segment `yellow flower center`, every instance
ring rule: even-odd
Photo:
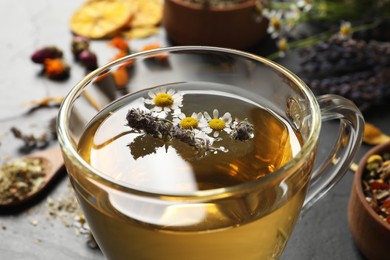
[[[210,128],[216,131],[220,131],[224,129],[225,127],[225,121],[221,119],[215,118],[211,120],[210,119],[209,126]]]
[[[168,107],[172,105],[174,101],[171,95],[165,93],[161,93],[155,96],[157,97],[154,98],[154,102],[156,106],[163,107]]]
[[[281,26],[280,19],[276,17],[272,17],[271,22],[272,25],[276,31],[279,31]]]
[[[195,128],[198,126],[198,120],[194,118],[190,117],[186,117],[182,119],[180,123],[182,127],[182,128],[186,129],[190,129]]]
[[[283,39],[279,40],[277,44],[280,51],[285,52],[287,50],[288,46],[287,40],[285,38],[281,38]]]
[[[349,36],[351,33],[351,29],[349,25],[342,25],[340,29],[340,34],[345,36]]]

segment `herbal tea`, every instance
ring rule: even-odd
[[[79,154],[103,176],[131,189],[159,194],[172,194],[178,198],[187,194],[218,189],[234,188],[243,183],[266,180],[260,189],[249,188],[250,192],[242,192],[235,196],[217,196],[211,201],[167,199],[162,196],[149,197],[121,192],[101,185],[92,179],[88,181],[81,177],[84,173],[74,169],[72,173],[74,187],[95,237],[106,257],[112,259],[156,259],[270,259],[279,257],[291,232],[303,202],[312,162],[298,174],[288,177],[281,175],[266,179],[300,151],[302,142],[299,133],[284,120],[261,104],[261,100],[255,100],[248,95],[237,96],[229,86],[215,86],[193,83],[178,83],[158,88],[143,91],[124,97],[101,111],[88,125],[79,143]]]

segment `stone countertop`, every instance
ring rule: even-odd
[[[0,157],[1,161],[7,157],[21,155],[19,149],[22,143],[11,136],[9,129],[14,126],[27,131],[41,131],[46,128],[49,120],[56,116],[57,108],[46,108],[26,115],[26,104],[32,100],[38,100],[48,96],[63,96],[83,77],[85,70],[73,61],[70,46],[72,36],[69,30],[69,20],[73,11],[80,6],[81,2],[76,0],[60,1],[38,0],[33,1],[27,0],[1,0],[0,5],[0,26],[2,35],[0,39],[0,143]],[[67,176],[64,174],[33,204],[23,210],[11,212],[0,209],[0,259],[54,259],[58,260],[75,259],[83,260],[92,259],[105,259],[99,250],[88,248],[85,235],[77,235],[73,227],[68,227],[59,217],[55,218],[48,215],[47,196],[56,199],[69,193]],[[347,223],[347,207],[352,184],[353,174],[349,172],[325,198],[320,201],[300,219],[281,259],[313,260],[318,259],[363,259],[354,245]],[[64,58],[71,66],[71,76],[68,80],[60,82],[51,81],[40,75],[41,66],[30,62],[30,56],[35,50],[46,45],[55,45],[64,51]],[[390,132],[390,114],[375,111],[366,117],[366,120],[376,125],[386,132]],[[103,41],[92,41],[91,47],[98,55],[101,64],[107,62],[115,54]],[[168,45],[163,29],[159,34],[141,41],[130,41],[131,49],[137,50],[146,43],[159,42],[164,46]],[[294,62],[288,59],[280,62],[294,71]],[[369,147],[362,146],[355,160],[356,162]]]

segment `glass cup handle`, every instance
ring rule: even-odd
[[[317,100],[321,109],[322,121],[327,121],[337,119],[340,121],[340,127],[339,132],[333,134],[338,134],[336,144],[327,158],[323,161],[314,169],[302,209],[302,215],[314,204],[320,199],[344,176],[361,144],[364,126],[364,119],[359,109],[351,101],[340,96],[330,94],[317,97]]]

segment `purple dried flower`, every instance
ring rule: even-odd
[[[34,63],[43,64],[46,59],[53,59],[62,58],[63,54],[63,53],[61,50],[54,46],[47,46],[49,47],[45,47],[36,51],[35,51],[31,57],[31,59]]]
[[[95,53],[89,50],[83,50],[79,55],[78,57],[81,63],[89,70],[93,70],[97,68],[98,66],[97,61],[97,57]]]
[[[72,40],[71,46],[72,52],[76,60],[79,60],[79,56],[82,51],[90,49],[89,48],[89,39],[86,38],[82,36],[75,36]]]

